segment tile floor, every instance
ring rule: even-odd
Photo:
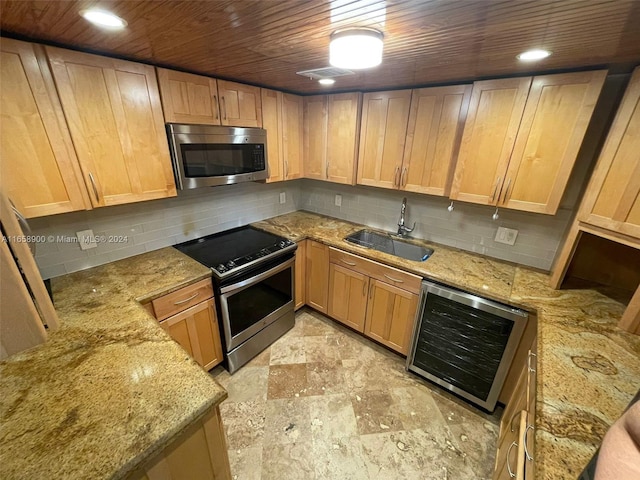
[[[312,310],[302,309],[297,314],[294,328],[231,377],[221,366],[210,372],[229,393],[229,398],[220,406],[227,438],[232,475],[235,480],[286,480],[329,479],[352,480],[397,479],[408,480],[429,479],[470,480],[491,478],[498,431],[499,411],[491,415],[485,414],[449,394],[404,371],[404,359]]]

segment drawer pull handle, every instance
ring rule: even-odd
[[[88,175],[91,182],[96,199],[97,202],[101,201],[100,200],[95,180],[91,172],[89,172]]]
[[[532,357],[536,357],[538,356],[534,353],[530,351],[529,351],[528,355],[527,362],[528,371],[532,373],[536,373],[536,370],[531,367],[531,359]]]
[[[490,202],[493,202],[499,184],[501,180],[501,177],[499,176],[496,181],[496,183],[494,188],[490,197]]]
[[[372,297],[373,290],[374,284],[373,280],[371,283],[370,281],[369,292],[369,299],[373,298]]]
[[[174,302],[174,305],[180,305],[188,302],[196,298],[200,293],[201,292],[197,292],[194,294],[186,299]]]
[[[362,296],[365,297],[366,297],[367,291],[367,283],[365,282],[363,282],[363,291]]]
[[[347,261],[343,259],[340,259],[340,261],[348,265],[352,266],[356,266],[356,263]]]
[[[394,282],[399,283],[404,283],[404,281],[400,279],[396,279],[386,274],[384,274],[384,278],[385,277],[389,279]]]
[[[533,461],[533,457],[529,454],[527,447],[527,436],[528,432],[530,429],[534,429],[534,425],[528,425],[525,430],[523,437],[523,444],[524,448],[525,456],[528,461]]]
[[[213,104],[215,112],[215,118],[216,120],[219,119],[218,106],[218,100],[216,95],[213,95],[214,102]]]
[[[509,447],[507,454],[507,468],[510,478],[515,478],[516,474],[511,470],[510,461],[510,454],[511,450],[514,446],[518,446],[516,442],[514,441]]]

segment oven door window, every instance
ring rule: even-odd
[[[180,144],[184,172],[186,177],[201,177],[224,176],[256,172],[265,169],[264,145],[259,144]]]
[[[228,297],[227,301],[230,324],[231,335],[233,338],[255,324],[263,320],[293,300],[292,295],[292,269],[288,268],[263,280]]]

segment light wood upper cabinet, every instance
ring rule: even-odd
[[[282,131],[282,93],[273,90],[261,89],[262,115],[263,127],[267,132],[267,155],[269,170],[269,176],[266,181],[273,182],[284,180],[284,167]]]
[[[592,71],[534,77],[505,178],[504,183],[498,204],[508,208],[555,215],[574,165],[606,76],[606,71]]]
[[[324,94],[320,96],[314,96],[304,97],[304,176],[308,178],[322,180],[326,180],[326,167],[327,123],[328,119],[327,110],[327,98]]]
[[[304,97],[304,177],[330,181],[337,183],[354,184],[360,105],[360,94],[356,93]]]
[[[270,174],[266,182],[272,182],[300,178],[302,174],[303,140],[303,104],[302,97],[266,89],[261,89],[262,111],[263,128],[267,129],[267,143],[269,170]]]
[[[217,83],[215,79],[207,77],[157,67],[158,78],[165,121],[173,123],[187,123],[217,125],[221,124],[218,101]]]
[[[404,355],[408,353],[418,300],[418,295],[372,278],[370,288],[364,334],[395,350]]]
[[[472,89],[472,85],[458,85],[453,86],[426,88],[413,90],[411,103],[400,183],[400,187],[404,190],[420,193],[445,196],[449,195],[457,153],[469,104]]]
[[[126,61],[51,47],[46,47],[53,75],[93,206],[105,206],[175,196],[176,192],[154,67]]]
[[[584,197],[579,216],[581,221],[619,233],[640,239],[640,154],[640,82],[640,66],[634,71],[617,114],[611,128]]]
[[[217,83],[220,100],[220,112],[222,125],[250,127],[262,127],[262,119],[260,93],[260,89],[257,87],[228,81],[218,80]]]
[[[525,105],[532,77],[520,78],[481,81],[474,83],[468,112],[454,176],[450,198],[458,200],[490,205],[496,203],[513,148]]]
[[[556,214],[606,76],[606,70],[541,76],[532,78],[492,80],[474,83],[472,95],[450,197],[458,200],[547,214]]]
[[[368,93],[364,95],[363,101],[357,181],[358,184],[390,188],[398,187],[400,183],[400,176],[408,121],[411,103],[411,90]]]
[[[0,113],[2,121],[2,135],[0,139],[0,176],[2,188],[25,217],[35,217],[91,208],[70,136],[43,51],[39,45],[3,38],[0,44],[1,57],[0,62]]]

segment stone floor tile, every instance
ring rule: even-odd
[[[311,428],[312,423],[309,403],[307,398],[297,398],[278,399],[268,400],[266,406],[264,440],[264,444],[277,443],[293,443],[311,440]]]
[[[339,438],[357,436],[358,432],[355,412],[354,412],[350,397],[345,394],[336,394],[319,397],[310,397],[309,400],[311,420],[311,429],[314,440],[318,443],[324,442],[328,444]]]
[[[323,362],[327,361],[340,360],[340,346],[338,342],[338,336],[332,334],[330,335],[310,336],[304,337],[306,358],[308,362]]]
[[[269,367],[269,373],[267,399],[284,398],[293,398],[291,397],[306,395],[307,387],[307,378],[306,374],[307,368],[305,364],[293,364],[289,365],[273,365]]]
[[[336,327],[334,321],[316,312],[310,310],[304,314],[302,323],[304,335],[305,337],[327,335],[336,333]]]
[[[344,373],[344,369],[341,362],[337,360],[325,361],[306,364],[307,370],[307,390],[306,394],[311,395],[324,395],[329,394],[342,393],[346,391],[346,386]]]
[[[404,426],[400,417],[395,408],[392,397],[388,392],[377,390],[364,390],[350,393],[350,397],[354,412],[356,416],[358,431],[360,435],[384,432],[390,432],[403,430]]]
[[[309,441],[307,442],[287,443],[283,444],[273,443],[264,445],[263,450],[262,480],[314,480],[317,478],[315,474],[315,459],[313,451],[313,443]]]
[[[316,478],[324,480],[370,480],[362,451],[362,445],[358,436],[353,437],[341,437],[328,441],[314,440],[313,447],[313,453],[314,457]]]
[[[306,363],[305,346],[305,338],[300,337],[287,336],[279,339],[271,345],[270,365],[297,364]]]
[[[233,472],[232,478],[235,480],[261,480],[262,462],[262,446],[259,446],[242,449],[230,449],[228,452],[231,472]]]
[[[270,363],[270,359],[271,351],[270,347],[268,347],[251,360],[246,366],[268,366]]]
[[[220,406],[221,415],[226,436],[228,449],[243,449],[260,445],[264,435],[264,429],[266,405],[266,401],[230,402],[225,401]]]
[[[269,366],[264,366],[256,367],[247,365],[236,372],[229,379],[225,379],[226,385],[223,385],[228,393],[228,402],[240,402],[266,400],[268,378],[269,374]]]
[[[415,386],[411,387],[395,388],[390,389],[394,413],[399,417],[406,430],[421,428],[432,428],[437,425],[439,427],[446,428],[446,421],[428,389],[421,386]]]

